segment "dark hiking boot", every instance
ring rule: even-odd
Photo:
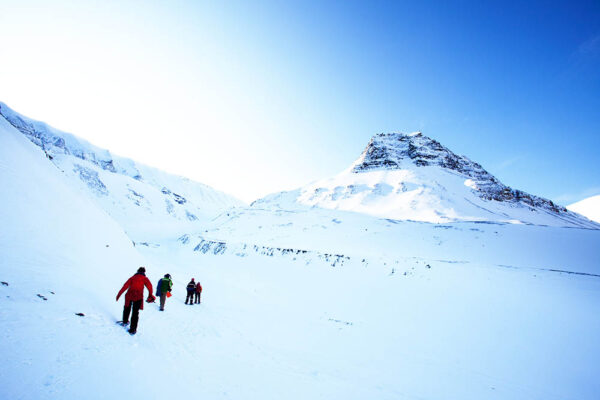
[[[128,332],[130,335],[135,335],[136,333],[136,331],[129,329]]]

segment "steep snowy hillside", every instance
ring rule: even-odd
[[[594,221],[600,223],[600,195],[596,195],[585,199],[567,206],[568,209],[574,212],[581,214],[589,219]]]
[[[145,166],[128,159],[114,156],[107,150],[101,149],[70,134],[56,130],[44,123],[29,119],[15,112],[0,102],[0,118],[7,121],[41,149],[52,162],[83,192],[89,196],[124,227],[130,237],[139,243],[158,237],[165,237],[191,229],[200,221],[208,219],[229,207],[243,205],[241,201],[207,186],[182,177],[171,175],[156,169]]]
[[[192,233],[159,241],[160,246],[134,246],[121,227],[63,173],[31,141],[0,117],[0,282],[0,399],[92,399],[190,397],[213,399],[486,399],[593,400],[600,390],[597,374],[600,326],[599,230],[495,223],[460,222],[440,224],[382,219],[363,214],[294,204],[294,209],[248,207],[229,210]],[[163,313],[153,304],[144,304],[137,335],[131,337],[117,324],[124,303],[115,302],[116,291],[141,263],[153,284],[168,271],[176,285]],[[185,285],[192,276],[203,284],[202,305],[184,305]],[[165,220],[179,227],[178,219]]]
[[[419,133],[407,134],[398,133],[380,134],[373,137],[362,154],[352,166],[335,177],[319,181],[288,193],[270,195],[254,203],[259,207],[268,207],[275,205],[285,209],[293,208],[295,203],[324,208],[354,211],[384,218],[442,223],[456,221],[482,221],[507,222],[556,226],[585,227],[599,229],[599,225],[548,200],[505,186],[478,164],[463,156],[458,156],[437,142]]]
[[[108,323],[113,324],[116,307],[107,300],[114,300],[115,280],[123,280],[144,261],[119,225],[87,198],[73,190],[58,169],[54,168],[39,150],[4,119],[0,117],[0,186],[2,190],[0,200],[0,281],[0,351],[3,361],[0,367],[0,398],[9,399],[60,398],[65,384],[85,398],[96,389],[89,386],[91,377],[99,373],[104,365],[88,353],[81,356],[95,341],[104,342],[97,329]],[[72,381],[63,381],[65,369],[72,369],[68,374]],[[85,317],[77,316],[82,311]]]

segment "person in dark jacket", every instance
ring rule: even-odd
[[[200,304],[201,302],[201,298],[200,300],[202,289],[202,287],[199,281],[196,285],[195,290],[195,302],[196,304]]]
[[[123,311],[123,315],[121,323],[125,325],[129,324],[129,317],[131,312],[131,325],[128,331],[131,335],[136,334],[139,316],[139,310],[143,309],[143,299],[144,287],[148,288],[149,294],[147,300],[149,302],[153,302],[155,298],[152,293],[153,289],[151,283],[145,274],[145,267],[140,267],[134,275],[127,280],[116,296],[116,301],[118,301],[123,292],[128,291],[125,295],[125,303]]]
[[[188,284],[186,288],[187,292],[187,295],[186,299],[185,304],[188,304],[188,300],[190,305],[194,304],[193,303],[194,296],[196,287],[196,283],[193,277],[190,282]]]
[[[163,278],[159,282],[157,289],[157,294],[160,298],[160,306],[159,310],[164,312],[165,301],[166,303],[167,293],[171,292],[173,284],[170,274],[165,274]]]
[[[157,283],[156,287],[156,291],[155,296],[159,298],[162,292],[162,282],[163,278],[161,278]]]

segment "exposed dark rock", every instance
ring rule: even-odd
[[[353,172],[358,173],[379,169],[386,169],[390,170],[401,169],[403,164],[411,163],[419,167],[438,166],[462,175],[473,182],[474,191],[484,200],[519,203],[526,206],[540,208],[556,214],[569,214],[568,210],[564,207],[557,205],[551,201],[519,190],[513,189],[501,183],[478,163],[472,161],[466,157],[457,155],[436,141],[419,132],[409,135],[400,133],[378,134],[373,137],[363,152],[360,158],[353,168]]]
[[[75,163],[74,168],[74,172],[78,173],[81,180],[94,192],[99,195],[108,195],[108,191],[104,183],[100,180],[98,172],[91,169]]]
[[[99,149],[92,151],[84,150],[86,146],[80,146],[77,140],[72,140],[67,143],[64,138],[55,133],[53,129],[44,123],[32,121],[27,121],[9,110],[0,108],[0,115],[4,117],[10,124],[22,133],[32,142],[42,149],[50,160],[53,160],[56,154],[61,154],[72,155],[83,160],[87,160],[105,170],[113,173],[117,173],[117,169],[114,164],[114,159],[109,151]],[[136,169],[137,174],[132,177],[141,181],[142,177]]]
[[[183,244],[188,244],[190,239],[188,234],[185,234],[183,235],[177,239],[177,240]]]
[[[175,193],[172,193],[173,197],[175,202],[182,205],[186,203],[187,201],[184,197],[179,195]]]
[[[224,254],[227,247],[225,242],[218,242],[206,240],[203,239],[194,249],[193,251],[197,251],[207,254],[205,253],[211,252],[216,255],[220,254]]]
[[[198,220],[198,218],[195,214],[191,213],[187,210],[185,210],[186,216],[186,218],[190,221],[194,221]]]

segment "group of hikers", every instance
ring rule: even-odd
[[[170,274],[166,274],[158,282],[156,286],[156,293],[154,296],[151,281],[145,275],[146,271],[144,267],[140,267],[134,275],[127,280],[116,296],[116,302],[126,289],[125,302],[122,319],[119,323],[124,326],[129,325],[129,318],[131,314],[131,324],[128,331],[131,335],[136,334],[139,317],[139,310],[143,310],[143,299],[144,287],[147,288],[149,293],[146,302],[153,303],[158,296],[160,300],[159,311],[164,311],[166,300],[171,294],[173,283]],[[201,304],[201,297],[202,287],[199,281],[196,283],[193,277],[186,287],[187,296],[184,304]]]

